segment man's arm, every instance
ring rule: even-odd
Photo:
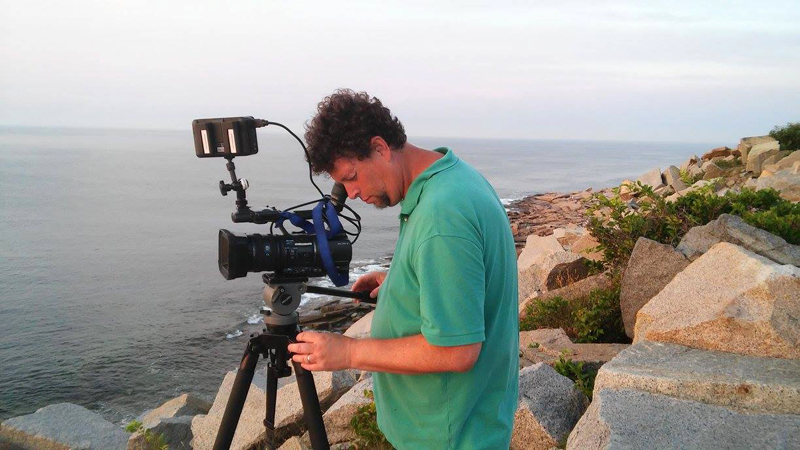
[[[355,339],[336,334],[326,333],[304,332],[297,335],[298,343],[289,345],[289,351],[294,353],[293,360],[300,363],[306,370],[340,370],[350,368],[372,371],[406,374],[418,374],[440,372],[465,372],[471,369],[477,360],[482,346],[481,342],[467,345],[446,347],[431,345],[422,334],[392,339]]]

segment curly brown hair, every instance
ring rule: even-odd
[[[400,150],[407,140],[403,125],[377,98],[371,97],[365,92],[355,92],[349,89],[339,89],[318,104],[316,116],[306,126],[305,139],[312,169],[317,174],[324,172],[330,173],[333,169],[334,163],[338,158],[345,157],[364,159],[371,154],[370,140],[376,136],[383,138],[392,150]]]

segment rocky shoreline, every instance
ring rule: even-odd
[[[800,151],[787,151],[769,136],[742,138],[737,148],[719,147],[662,171],[659,167],[613,188],[565,193],[542,193],[509,204],[508,214],[518,251],[520,316],[524,320],[540,305],[557,300],[566,306],[579,303],[598,292],[617,292],[621,336],[614,342],[598,342],[565,328],[539,328],[520,332],[520,393],[511,449],[721,448],[800,449],[800,246],[746,222],[736,214],[721,214],[692,228],[671,245],[640,237],[630,244],[632,249],[623,266],[613,269],[598,247],[601,237],[592,235],[592,217],[608,222],[616,207],[621,217],[639,214],[652,201],[675,202],[698,191],[721,197],[744,189],[778,189],[781,198],[796,206],[800,198]],[[185,394],[141,415],[135,425],[124,430],[76,404],[52,404],[30,415],[11,418],[0,424],[0,448],[150,449],[154,448],[211,449],[236,371],[227,373],[212,404]],[[314,373],[330,444],[335,448],[365,448],[350,421],[370,405],[371,374],[352,371]],[[372,306],[336,300],[322,304],[304,318],[304,327],[342,332],[353,337],[369,335]],[[277,437],[285,450],[311,448],[303,426],[298,388],[291,378],[280,389],[276,421]],[[232,448],[243,450],[259,448],[264,442],[265,378],[258,372],[251,386]],[[609,206],[601,207],[596,197],[609,199]]]

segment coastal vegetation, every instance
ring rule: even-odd
[[[594,383],[598,372],[597,368],[585,366],[583,362],[575,362],[568,358],[562,354],[554,364],[553,367],[558,373],[572,380],[577,388],[590,400],[592,399],[592,394],[594,387]]]
[[[692,185],[696,182],[702,179],[702,173],[694,176],[689,173],[687,169],[683,169],[679,171],[681,181],[688,186]]]
[[[770,131],[769,135],[779,141],[781,148],[785,150],[796,150],[800,149],[800,122],[790,122],[783,126],[776,126]]]
[[[372,400],[367,404],[360,406],[350,422],[350,426],[358,438],[348,447],[352,450],[372,449],[381,450],[389,450],[394,449],[380,430],[377,424],[377,417],[376,406],[374,402],[374,393],[370,390],[364,390],[364,396]]]
[[[791,244],[800,244],[800,205],[781,198],[778,191],[770,189],[756,191],[742,187],[740,192],[730,191],[721,196],[713,193],[713,181],[708,185],[687,194],[672,202],[655,193],[651,187],[638,182],[627,185],[635,198],[636,208],[632,210],[629,203],[620,198],[620,188],[615,188],[611,197],[600,194],[595,195],[590,199],[588,212],[590,216],[587,228],[600,244],[598,249],[603,252],[605,265],[614,270],[623,270],[638,238],[644,237],[658,242],[675,246],[692,227],[705,224],[723,214],[736,214],[750,224],[781,237]]]
[[[147,445],[149,450],[168,450],[169,448],[165,438],[162,434],[153,432],[149,429],[144,428],[142,422],[135,420],[126,425],[125,430],[130,433],[142,432],[144,436],[146,445]]]
[[[530,302],[521,316],[520,325],[520,331],[527,331],[542,328],[562,328],[573,341],[579,343],[601,343],[630,342],[625,333],[619,303],[619,283],[614,283],[613,287],[606,289],[595,289],[585,296],[570,300],[557,296],[547,299]]]

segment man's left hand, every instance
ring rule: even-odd
[[[312,371],[333,371],[351,368],[352,347],[355,343],[355,339],[338,334],[331,333],[303,332],[296,336],[297,343],[288,345],[288,350],[293,353],[292,360],[301,364],[304,369]]]

